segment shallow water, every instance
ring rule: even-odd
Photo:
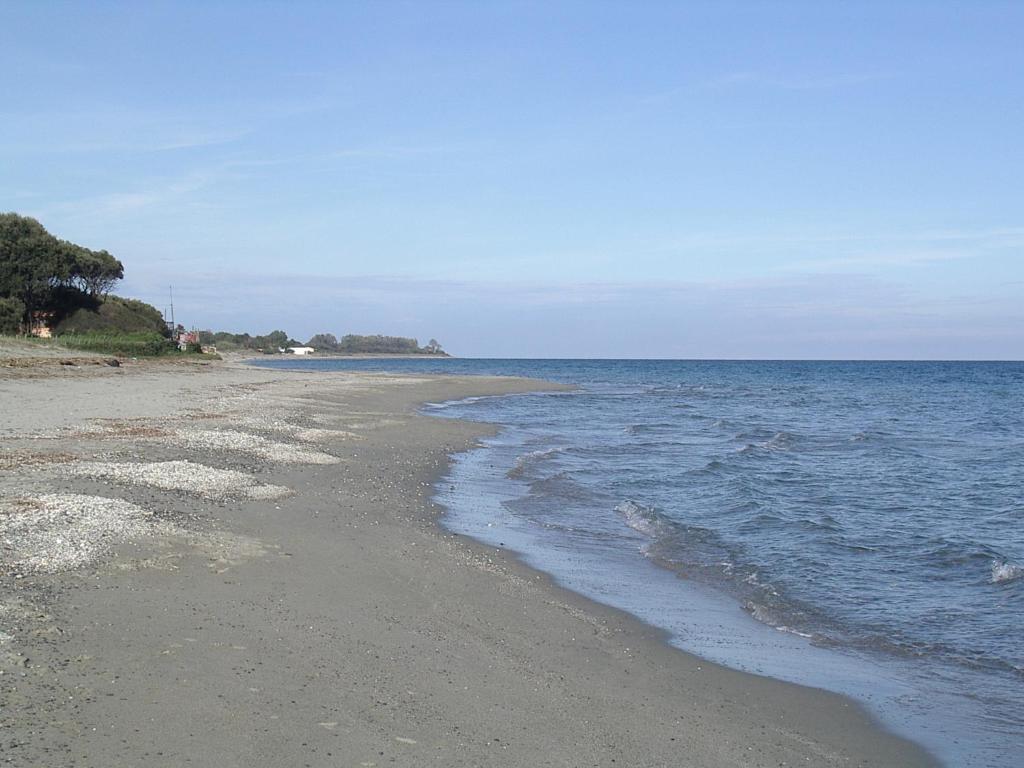
[[[986,363],[398,360],[356,361],[301,361],[302,367],[490,373],[529,376],[578,384],[580,392],[477,399],[429,407],[427,412],[505,424],[500,436],[458,460],[438,497],[450,510],[446,524],[496,545],[508,546],[570,587],[668,629],[679,646],[731,666],[848,693],[862,700],[889,726],[918,740],[952,765],[1020,766],[1024,739],[1024,363]]]

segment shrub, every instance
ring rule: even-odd
[[[61,344],[72,349],[129,357],[156,356],[175,352],[176,348],[173,342],[156,332],[122,334],[98,333],[64,334],[60,339]]]
[[[162,315],[157,309],[141,301],[111,296],[94,307],[86,306],[71,312],[58,323],[54,330],[56,335],[92,333],[119,334],[155,333],[167,336],[168,331]]]

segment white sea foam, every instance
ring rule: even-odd
[[[779,631],[805,638],[812,638],[813,634],[800,631],[785,624],[781,620],[771,609],[761,604],[751,601],[749,601],[743,606],[754,619]]]
[[[653,537],[657,535],[661,524],[655,511],[651,508],[633,501],[628,500],[615,507],[616,511],[620,513],[629,527],[647,536]]]
[[[776,432],[773,437],[763,445],[770,450],[778,450],[785,451],[790,450],[797,440],[796,436],[788,432]]]
[[[1024,576],[1024,567],[1007,562],[993,561],[991,568],[991,577],[990,582],[994,584],[999,583],[1003,583],[1015,580]]]
[[[424,403],[424,407],[437,410],[446,409],[450,407],[470,404],[493,397],[492,395],[485,395],[483,396],[472,396],[464,398],[439,402],[428,402]]]

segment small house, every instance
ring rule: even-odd
[[[198,332],[194,331],[183,331],[178,333],[177,339],[177,343],[179,350],[186,351],[190,345],[199,344],[199,339]]]

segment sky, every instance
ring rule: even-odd
[[[0,12],[0,209],[37,217],[54,235],[117,255],[127,272],[118,292],[165,307],[173,284],[176,319],[190,327],[261,333],[280,328],[302,341],[317,333],[380,333],[438,339],[452,353],[468,356],[554,357],[1024,359],[1024,2],[580,2],[288,2],[65,3],[5,0]]]

